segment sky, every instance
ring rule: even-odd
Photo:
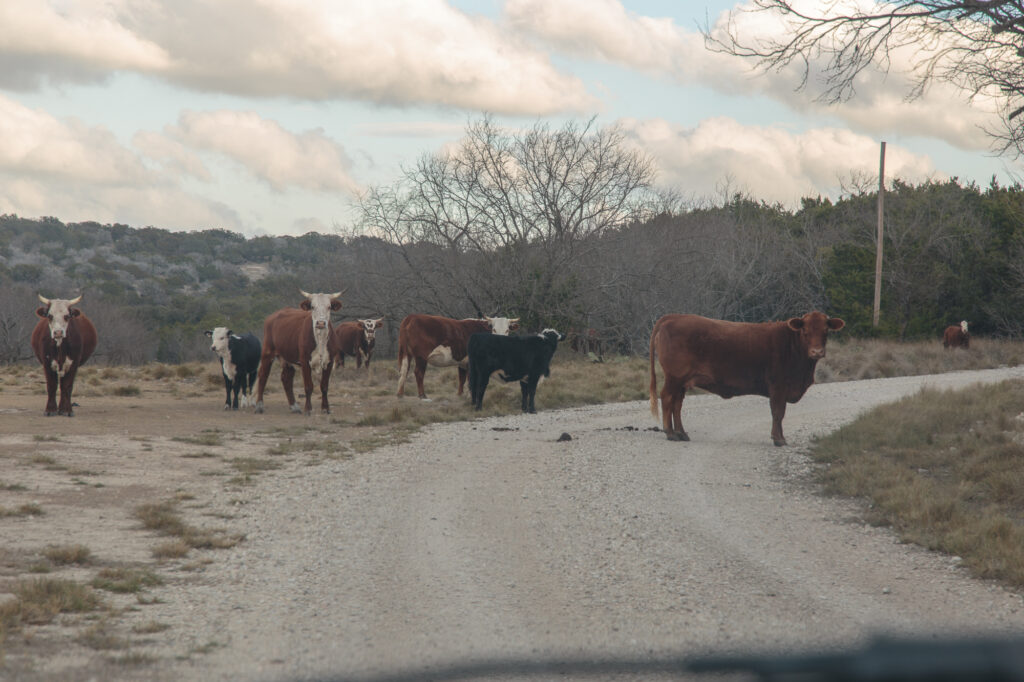
[[[794,208],[804,196],[838,197],[845,188],[877,178],[880,140],[887,141],[886,176],[913,182],[953,177],[987,186],[993,176],[1001,183],[1024,180],[1024,164],[993,154],[984,127],[994,127],[994,106],[938,83],[919,99],[907,102],[913,53],[894,52],[889,70],[863,74],[854,99],[835,106],[817,101],[814,85],[799,91],[799,71],[763,72],[748,60],[706,50],[701,28],[720,29],[732,11],[744,35],[777,35],[780,22],[762,14],[739,13],[747,4],[712,0],[82,0],[1,0],[0,5],[0,214],[187,230],[226,229],[250,236],[345,231],[353,224],[359,195],[374,186],[392,184],[421,157],[453,148],[469,123],[487,115],[511,130],[594,120],[597,126],[620,126],[627,143],[654,159],[657,185],[701,203],[739,192]],[[824,0],[798,0],[811,9]]]

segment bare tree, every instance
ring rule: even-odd
[[[525,317],[528,325],[570,317],[576,312],[575,291],[579,274],[575,265],[595,237],[638,216],[654,173],[651,159],[627,147],[619,128],[595,128],[593,120],[581,126],[570,122],[556,131],[541,123],[524,132],[504,130],[487,117],[468,125],[465,137],[455,151],[423,157],[394,186],[373,188],[361,201],[361,226],[366,234],[378,234],[400,248],[407,266],[419,281],[425,307],[450,315],[505,312]]]
[[[780,70],[794,63],[803,66],[803,88],[820,60],[824,61],[822,100],[840,102],[854,95],[856,78],[867,68],[889,69],[892,51],[905,47],[914,47],[916,82],[907,96],[919,97],[932,81],[945,81],[962,89],[971,97],[993,95],[998,103],[1003,128],[989,131],[1002,153],[1024,154],[1024,2],[1020,0],[894,0],[886,3],[822,2],[820,13],[803,12],[807,4],[793,0],[753,0],[753,7],[738,12],[767,12],[781,15],[788,27],[785,36],[778,40],[739,35],[735,14],[731,14],[724,34],[712,34],[709,28],[704,31],[709,48],[757,60],[764,69]]]

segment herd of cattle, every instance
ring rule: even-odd
[[[813,312],[781,322],[739,323],[681,314],[664,315],[655,323],[650,340],[650,410],[656,421],[659,417],[655,357],[661,365],[664,381],[660,394],[662,428],[668,440],[690,440],[681,422],[681,408],[687,389],[700,388],[725,398],[742,395],[759,395],[769,398],[772,421],[771,438],[777,447],[786,444],[781,426],[787,403],[797,403],[813,382],[816,363],[824,357],[828,333],[843,329],[844,320]],[[225,410],[251,406],[257,414],[264,412],[263,395],[273,362],[280,361],[282,386],[291,411],[311,414],[314,379],[319,381],[322,413],[329,413],[328,388],[333,365],[344,365],[345,355],[356,357],[357,367],[369,366],[375,343],[375,333],[385,318],[359,320],[332,326],[330,316],[341,308],[341,292],[312,294],[299,290],[303,297],[298,307],[280,309],[266,318],[262,343],[253,333],[237,335],[224,326],[204,332],[211,338],[211,350],[220,357],[226,393]],[[427,365],[458,368],[458,395],[462,395],[468,374],[472,406],[480,411],[487,385],[494,372],[505,382],[520,381],[523,412],[535,413],[535,392],[542,377],[550,376],[551,358],[565,335],[551,328],[529,336],[508,336],[519,327],[519,318],[489,317],[461,320],[413,313],[402,320],[399,330],[398,351],[399,375],[397,396],[403,396],[410,366],[414,373],[419,398],[426,399],[423,382]],[[47,299],[40,295],[39,320],[31,336],[32,349],[45,370],[47,389],[46,415],[73,415],[71,395],[77,370],[95,352],[98,336],[93,323],[75,306],[83,299]],[[945,329],[943,341],[946,348],[969,348],[967,321]],[[306,405],[299,406],[292,387],[297,368],[302,374]]]

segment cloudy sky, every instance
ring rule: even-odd
[[[500,124],[513,128],[596,117],[598,125],[619,124],[630,142],[649,152],[659,168],[658,183],[695,199],[719,197],[724,188],[792,206],[803,196],[837,195],[842,184],[877,174],[879,140],[888,141],[887,174],[912,181],[953,176],[987,185],[993,174],[1002,182],[1024,179],[1024,166],[993,156],[982,128],[992,120],[991,108],[938,84],[923,99],[906,103],[908,55],[895,55],[890,74],[866,74],[853,101],[837,106],[820,105],[812,92],[797,92],[798,72],[756,73],[749,62],[705,50],[700,26],[719,24],[736,4],[722,0],[21,0],[1,0],[0,5],[0,212],[186,230],[224,228],[248,235],[328,232],[351,223],[353,199],[369,186],[391,183],[421,155],[443,149],[459,138],[467,122],[489,111]],[[742,15],[741,29],[768,34],[778,27],[766,17]]]

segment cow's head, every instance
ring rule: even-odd
[[[332,294],[326,294],[322,293],[310,294],[300,289],[300,293],[304,296],[304,300],[301,302],[299,307],[312,313],[312,320],[314,329],[326,329],[330,320],[330,315],[332,311],[341,310],[342,304],[339,299],[345,290]]]
[[[540,337],[550,341],[557,342],[565,340],[566,335],[559,332],[552,328],[547,328],[538,334]]]
[[[968,323],[966,320],[962,320],[960,324],[961,331],[965,334],[968,334]]]
[[[225,327],[217,327],[212,330],[205,331],[205,335],[211,337],[211,350],[222,357],[227,357],[229,350],[229,339],[232,334],[231,330]]]
[[[49,299],[37,294],[39,299],[46,306],[38,308],[36,312],[39,317],[47,320],[51,338],[59,344],[67,334],[68,325],[71,319],[82,314],[79,309],[70,307],[76,304],[82,299],[81,295],[73,299],[68,300],[62,299]]]
[[[376,319],[362,319],[358,320],[363,326],[365,339],[366,337],[367,342],[372,342],[375,338],[375,331],[382,326],[384,317]]]
[[[493,333],[497,335],[507,335],[511,332],[519,328],[519,318],[489,317],[484,315],[484,319],[490,324]]]
[[[825,349],[828,331],[839,331],[845,326],[845,322],[839,318],[830,318],[820,312],[811,312],[799,318],[792,318],[787,321],[788,328],[798,333],[799,345],[807,352],[807,357],[813,360],[824,358],[826,353]]]

